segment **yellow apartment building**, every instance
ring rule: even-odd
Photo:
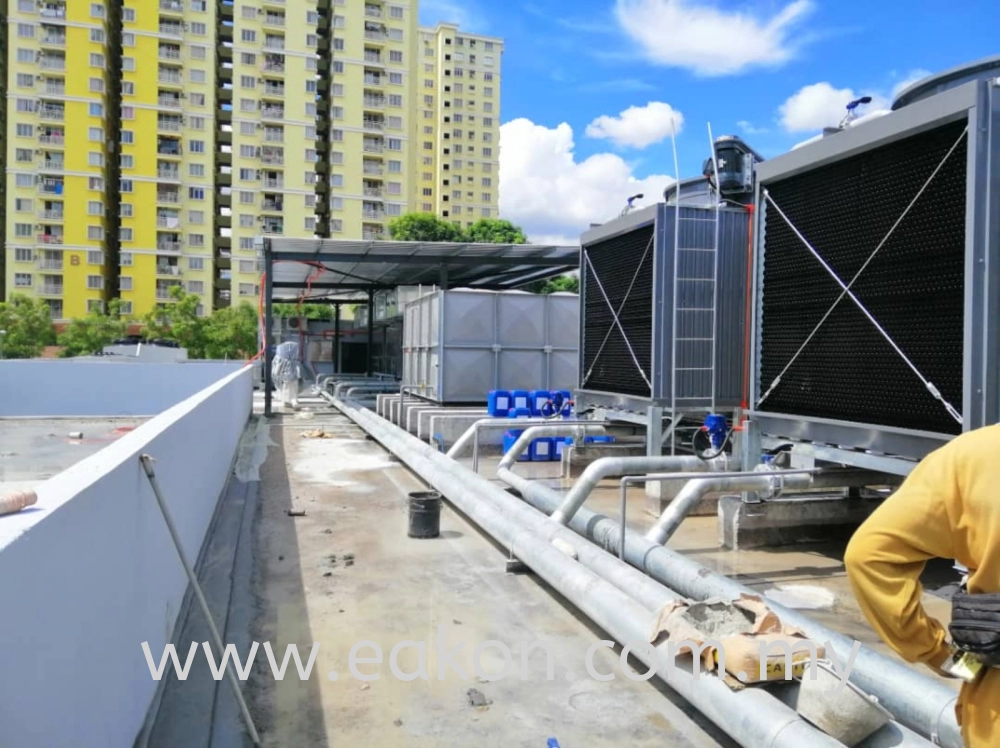
[[[465,33],[452,23],[420,30],[414,0],[10,0],[0,10],[0,133],[5,187],[0,212],[5,229],[2,263],[3,298],[22,293],[46,299],[57,322],[80,316],[116,297],[123,301],[123,312],[137,317],[170,301],[170,288],[178,285],[201,297],[200,313],[241,301],[255,302],[259,292],[258,240],[262,235],[367,239],[386,238],[389,219],[410,211],[431,211],[463,225],[497,214],[501,40]]]
[[[414,70],[419,82],[418,102],[419,116],[415,122],[414,138],[419,144],[416,170],[419,174],[412,197],[414,210],[435,213],[465,228],[481,218],[498,218],[499,185],[500,67],[503,45],[502,39],[464,33],[455,24],[442,23],[431,29],[421,27],[418,59]]]

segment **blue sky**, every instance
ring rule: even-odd
[[[501,212],[527,228],[532,239],[573,239],[589,222],[607,220],[633,190],[657,193],[674,173],[669,121],[680,130],[677,140],[682,177],[693,176],[708,153],[708,122],[716,134],[739,134],[767,158],[777,155],[839,120],[844,106],[854,95],[873,94],[871,109],[887,107],[897,87],[924,75],[996,53],[996,0],[961,0],[945,5],[883,0],[803,0],[735,3],[728,0],[509,0],[423,0],[420,4],[421,23],[455,20],[471,31],[504,37],[502,69]]]

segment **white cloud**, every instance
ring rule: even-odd
[[[786,132],[795,133],[821,130],[825,127],[836,127],[845,116],[847,104],[863,95],[849,88],[837,89],[828,82],[820,82],[805,86],[786,100],[779,108],[780,121]],[[872,97],[872,102],[866,106],[866,111],[871,112],[888,107],[890,102],[886,96],[878,93],[869,93]]]
[[[683,114],[665,102],[650,102],[642,107],[632,106],[620,113],[617,117],[602,115],[591,122],[584,131],[588,137],[596,139],[609,139],[618,146],[626,146],[641,149],[661,141],[670,136],[673,129],[678,135],[681,131],[684,120]]]
[[[646,198],[635,205],[654,203],[661,199],[664,188],[673,183],[673,177],[655,174],[641,179],[636,178],[630,165],[617,155],[609,153],[595,154],[582,161],[575,160],[573,129],[565,122],[551,129],[520,117],[501,126],[500,149],[500,215],[522,227],[531,240],[578,243],[579,237],[592,223],[602,223],[618,214],[629,196],[642,192]]]
[[[754,126],[751,122],[745,120],[741,120],[737,122],[737,124],[741,131],[748,135],[766,134],[770,131],[767,128]]]
[[[616,0],[615,14],[620,27],[637,43],[648,60],[657,64],[688,69],[699,75],[714,76],[739,73],[749,68],[762,66],[771,67],[787,62],[794,57],[801,40],[797,32],[803,19],[813,8],[812,0],[795,0],[770,17],[750,11],[723,10],[703,0]]]
[[[440,22],[456,24],[465,31],[482,33],[488,30],[489,24],[484,16],[466,0],[421,0],[419,7],[420,18],[421,24],[433,27]]]
[[[905,89],[911,85],[931,75],[929,71],[921,69],[917,69],[912,71],[902,80],[893,87],[892,94],[893,100]]]

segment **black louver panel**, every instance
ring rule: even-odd
[[[925,191],[851,289],[924,377],[934,384],[954,407],[961,411],[963,391],[963,337],[967,137],[963,139]],[[771,197],[844,283],[848,283],[887,234],[964,131],[963,120],[767,186]],[[760,407],[764,411],[942,433],[960,433],[961,427],[853,302],[845,296]],[[772,206],[766,204],[759,395],[767,391],[842,291]]]
[[[651,325],[654,249],[650,246],[653,236],[653,225],[585,247],[589,263],[584,262],[585,272],[584,326],[582,385],[584,389],[644,397],[651,397],[651,391],[629,350],[629,346],[648,377],[652,355]],[[627,301],[619,316],[625,336],[614,322],[614,317],[605,296],[616,311],[627,294]],[[633,285],[633,278],[640,263],[641,267]]]

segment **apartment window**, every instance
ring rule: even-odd
[[[343,223],[342,219],[332,219],[330,222],[330,228],[331,232],[335,233],[339,233],[343,231]]]
[[[126,71],[135,71],[135,58],[129,57],[122,57],[122,69]]]
[[[33,174],[15,174],[15,183],[17,187],[34,187],[36,180],[36,176]]]
[[[200,224],[204,223],[205,215],[203,211],[197,211],[193,210],[188,212],[188,222],[194,224]]]
[[[389,29],[388,32],[389,39],[395,41],[403,41],[404,37],[403,30],[399,29]]]
[[[343,107],[337,106],[332,107],[332,117],[335,119],[343,119],[344,115],[344,111]]]
[[[388,78],[389,76],[389,83],[393,85],[403,85],[403,77],[402,73],[390,72]]]
[[[254,241],[252,237],[241,237],[239,241],[239,250],[254,250]]]
[[[121,241],[126,242],[131,242],[133,239],[133,229],[126,227],[121,227],[119,230],[119,237]]]
[[[331,139],[336,142],[341,142],[344,138],[344,131],[340,129],[333,129],[331,132]]]
[[[426,141],[422,143],[425,150],[433,150],[434,144],[432,141]]]
[[[204,188],[198,187],[190,187],[188,191],[189,199],[196,200],[203,200],[205,197],[205,192]]]
[[[338,211],[343,209],[343,198],[339,197],[332,197],[330,200],[330,204],[331,210],[338,210]]]
[[[402,173],[402,165],[401,161],[395,160],[390,160],[388,163],[388,171],[394,173]]]
[[[90,41],[95,43],[99,43],[103,44],[106,38],[104,30],[100,28],[95,28],[90,30]]]
[[[252,20],[256,20],[259,10],[253,6],[247,5],[243,5],[241,11],[243,19]]]
[[[492,186],[492,182],[491,178],[485,177],[481,179],[481,186],[484,187],[490,187]]]
[[[304,220],[304,230],[309,231],[315,231],[316,225],[316,217],[306,217]]]
[[[491,193],[482,193],[482,202],[483,202],[487,203],[492,202],[492,197]]]
[[[136,13],[135,9],[131,8],[126,8],[122,10],[122,18],[125,23],[130,23],[135,22],[136,18]]]
[[[434,81],[435,80],[427,78],[429,79],[424,79],[424,84],[425,88],[434,88]]]
[[[132,106],[122,106],[121,111],[121,116],[123,120],[135,120],[135,108]]]
[[[387,124],[388,128],[393,129],[402,129],[402,118],[398,116],[390,116],[387,120]]]
[[[239,295],[244,296],[251,296],[256,293],[255,289],[256,289],[255,285],[251,283],[240,283],[238,286],[238,291]]]
[[[245,228],[250,228],[254,226],[254,221],[255,217],[251,214],[240,214],[239,219],[239,223],[240,227]]]
[[[244,29],[241,33],[241,40],[244,42],[252,43],[256,42],[256,31],[248,29]],[[253,10],[256,15],[255,9],[244,6],[244,10]]]
[[[243,168],[239,170],[239,177],[241,181],[253,181],[257,179],[257,171],[254,169]]]
[[[133,290],[133,278],[130,276],[125,276],[123,275],[119,277],[119,284],[120,290],[127,291]],[[131,265],[131,257],[130,257],[128,265]]]
[[[339,174],[333,174],[330,178],[330,182],[332,187],[343,187],[343,175]]]
[[[400,19],[404,17],[404,8],[397,6],[390,6],[390,18]]]
[[[104,157],[103,153],[97,152],[88,152],[88,164],[93,167],[104,167]]]
[[[16,136],[21,137],[34,137],[34,129],[32,125],[28,124],[18,123],[16,126]]]
[[[105,9],[103,3],[92,3],[90,10],[90,15],[95,18],[105,18]]]
[[[312,103],[307,103],[304,108],[306,116],[311,118],[316,116],[317,112],[316,104]]]
[[[22,38],[34,38],[35,34],[35,27],[31,24],[20,23],[17,27],[17,35]]]
[[[307,11],[306,16],[306,20],[308,24],[312,25],[316,25],[319,20],[319,14],[315,11]]]
[[[193,106],[204,107],[206,99],[205,94],[201,93],[193,93],[189,95],[189,100]]]
[[[33,161],[33,157],[34,153],[32,149],[20,149],[16,149],[15,155],[16,161],[24,163],[29,163]]]
[[[388,194],[394,195],[398,195],[402,194],[402,187],[401,183],[397,182],[389,182],[387,186],[387,190]]]
[[[318,70],[318,60],[314,57],[307,57],[305,60],[305,66],[307,71],[314,71]]]
[[[31,212],[33,209],[33,200],[21,198],[17,198],[15,201],[15,212]]]
[[[240,133],[243,135],[251,136],[255,135],[257,130],[256,123],[252,122],[240,122]]]
[[[483,119],[483,123],[482,123],[484,127],[492,127],[493,125],[493,118],[489,117],[484,117]]]
[[[119,213],[120,217],[125,218],[131,218],[133,215],[133,205],[130,203],[121,203],[119,207]]]
[[[403,64],[403,52],[394,50],[390,52],[389,59],[391,63],[398,64]]]
[[[122,42],[123,46],[128,47],[135,47],[135,34],[132,32],[124,32],[122,35]]]
[[[314,194],[303,195],[303,200],[305,207],[310,208],[315,208],[316,204],[316,195]]]
[[[492,157],[492,148],[484,147],[482,150],[482,155],[487,158]]]
[[[332,96],[339,97],[344,96],[344,88],[343,84],[336,83],[332,85],[331,90]]]
[[[481,166],[482,171],[485,173],[491,173],[492,169],[492,164],[488,163],[483,163]]]
[[[433,194],[433,190],[430,188],[423,188],[422,191],[422,195],[426,197],[431,197]]]
[[[239,194],[239,199],[240,203],[245,204],[253,204],[255,201],[256,193],[249,191],[241,191]]]
[[[309,48],[314,48],[318,46],[318,36],[314,34],[307,34],[306,39],[306,46]]]
[[[93,290],[101,290],[104,286],[104,278],[100,275],[87,275],[87,288]]]
[[[36,111],[37,107],[36,102],[30,99],[16,99],[16,111],[21,112],[32,113]]]
[[[335,15],[333,19],[333,28],[344,28],[346,24],[344,16]]]
[[[204,270],[204,258],[196,257],[192,257],[188,259],[188,265],[189,269],[194,270]]]
[[[398,216],[402,214],[402,206],[398,204],[389,204],[386,208],[386,214],[390,216]]]
[[[128,179],[122,179],[120,182],[120,191],[124,193],[133,193],[133,184],[132,180]]]
[[[247,99],[243,98],[245,99],[240,99],[240,110],[246,112],[253,112],[257,110],[257,103],[255,99]]]
[[[204,293],[204,281],[198,280],[187,281],[187,289],[189,293],[196,294],[200,294]]]
[[[344,74],[344,65],[342,61],[334,61],[333,66],[333,72],[337,74]]]
[[[433,48],[431,47],[425,47],[425,56],[429,57],[433,57],[435,52]]]
[[[484,96],[488,97],[492,97],[493,95],[493,88],[491,87],[485,87],[483,91]]]
[[[403,96],[396,94],[392,94],[388,96],[388,106],[397,108],[402,107],[403,103]]]
[[[200,22],[192,22],[189,26],[191,34],[197,36],[205,36],[207,33],[207,24]]]
[[[127,81],[123,81],[121,87],[121,91],[123,96],[134,96],[135,92],[135,86],[133,82]]]
[[[17,287],[29,287],[33,285],[32,280],[32,275],[29,273],[15,273],[14,278],[14,285]]]
[[[304,156],[306,162],[312,162],[314,163],[318,161],[317,153],[315,149],[306,149]]]
[[[487,73],[484,73],[484,80],[488,82],[489,82],[493,80],[493,73],[489,72],[485,72]],[[493,94],[489,94],[487,95],[491,95]]]
[[[461,198],[462,194],[462,190],[453,190],[451,196],[457,200]]]
[[[199,140],[189,140],[189,149],[191,153],[205,153],[205,141]]]
[[[96,241],[104,239],[104,231],[103,227],[99,226],[88,226],[87,232],[88,240],[94,240]]]
[[[242,88],[255,89],[257,80],[256,76],[244,75],[240,77],[240,85]]]
[[[422,211],[425,212],[431,212],[433,209],[433,205],[430,203],[423,203],[422,206]]]
[[[256,65],[256,54],[252,53],[245,53],[241,53],[241,61],[243,65],[252,66]]]
[[[89,201],[87,205],[87,211],[88,215],[99,216],[104,214],[104,204],[100,201]]]
[[[188,119],[188,124],[191,129],[200,131],[205,129],[205,118],[200,116],[193,116]]]
[[[393,151],[402,151],[402,143],[401,139],[393,138],[389,138],[387,141],[387,149]]]
[[[316,80],[307,80],[306,83],[305,89],[307,93],[318,93],[318,85]]]
[[[205,238],[203,234],[189,234],[187,238],[188,244],[193,247],[199,247],[204,246],[204,240]]]
[[[133,312],[133,301],[121,301],[119,308],[119,314],[123,317],[131,315]]]
[[[123,169],[130,169],[134,168],[134,157],[131,155],[127,155],[123,154],[120,158],[120,164]]]
[[[15,236],[23,238],[32,236],[33,225],[29,223],[15,223]]]
[[[15,262],[31,262],[33,259],[33,250],[26,248],[17,248],[15,251]]]
[[[190,72],[190,81],[194,83],[206,83],[206,71],[198,69],[192,69]]]
[[[89,112],[90,116],[95,117],[104,117],[104,105],[100,103],[93,102],[89,104]]]
[[[253,158],[257,156],[258,147],[253,145],[240,145],[240,157],[245,158]]]
[[[196,177],[205,177],[205,164],[189,164],[189,176]]]
[[[18,74],[16,78],[16,82],[17,86],[22,87],[33,88],[35,83],[34,75],[30,74]]]

